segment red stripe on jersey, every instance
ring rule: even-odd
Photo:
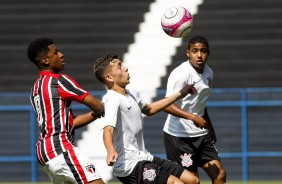
[[[47,156],[51,159],[55,157],[56,156],[54,153],[53,137],[52,137],[54,133],[53,130],[54,125],[55,127],[55,123],[53,117],[54,115],[52,106],[51,101],[52,97],[50,87],[51,79],[53,78],[49,77],[46,77],[43,81],[41,92],[45,106],[46,116],[45,115],[46,121],[46,127],[45,132],[46,130],[45,141],[45,148],[47,152]]]

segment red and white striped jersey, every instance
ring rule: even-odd
[[[36,150],[37,158],[40,164],[43,165],[50,160],[60,154],[68,150],[73,149],[74,129],[73,120],[73,116],[71,108],[71,102],[74,101],[81,102],[89,93],[80,87],[77,82],[70,77],[66,75],[62,74],[55,74],[49,71],[41,71],[38,78],[35,83],[32,89],[30,97],[31,103],[36,113],[37,119],[39,126],[40,130],[40,134],[39,139],[36,145]]]

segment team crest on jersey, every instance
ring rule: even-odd
[[[156,176],[156,170],[152,169],[150,169],[144,168],[143,176],[143,180],[147,180],[146,179],[149,181],[154,181],[154,180]]]
[[[95,173],[95,169],[94,165],[90,162],[89,161],[85,167],[88,172]]]
[[[185,154],[180,156],[180,158],[183,160],[181,162],[182,166],[187,167],[191,166],[193,163],[192,159],[191,158],[191,154],[183,153]]]

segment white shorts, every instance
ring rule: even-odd
[[[78,148],[74,148],[74,149],[63,153],[49,161],[42,167],[45,172],[50,178],[53,183],[54,184],[67,184],[76,183],[87,184],[87,183],[101,178],[100,174],[97,172],[92,161],[82,154],[80,150]]]

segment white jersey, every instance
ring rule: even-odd
[[[103,119],[103,127],[110,125],[111,126],[115,127],[113,138],[115,148],[118,154],[118,158],[116,162],[113,167],[114,174],[119,177],[123,177],[127,176],[131,173],[138,161],[145,160],[152,161],[153,157],[145,148],[143,136],[143,120],[141,110],[145,105],[144,101],[135,96],[128,91],[127,90],[128,96],[125,96],[116,92],[110,89],[105,95],[102,100],[105,106],[105,116]]]
[[[195,114],[199,116],[203,116],[207,100],[209,98],[211,91],[211,82],[213,78],[213,72],[209,66],[205,65],[204,70],[202,74],[197,73],[188,61],[184,62],[172,71],[168,79],[166,97],[182,89],[184,85],[189,84],[195,83],[194,87],[195,87],[198,93],[193,95],[189,94],[185,97],[177,101],[176,104],[181,108],[191,113]],[[208,133],[207,129],[196,127],[193,121],[181,118],[176,117],[170,114],[169,114],[166,120],[163,131],[173,136],[180,137],[196,137],[204,135]]]

